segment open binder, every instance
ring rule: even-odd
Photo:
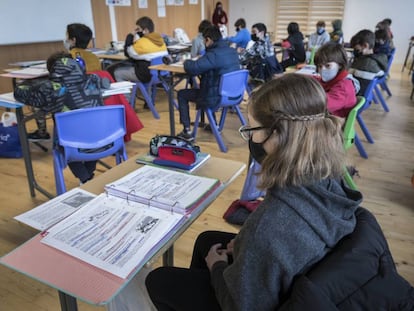
[[[109,194],[128,200],[142,203],[150,207],[154,207],[170,211],[181,214],[189,214],[203,199],[203,198],[220,185],[220,181],[216,179],[198,176],[154,166],[146,165],[116,181],[105,186],[105,191]]]

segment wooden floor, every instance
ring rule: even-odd
[[[356,166],[361,177],[356,179],[356,183],[364,195],[363,206],[375,214],[385,233],[399,271],[410,283],[414,285],[414,191],[410,181],[414,167],[414,101],[410,101],[411,85],[407,72],[401,73],[399,65],[392,73],[388,84],[394,95],[387,100],[391,111],[386,114],[380,106],[375,105],[362,114],[375,140],[375,144],[368,144],[364,138],[363,143],[369,155],[369,159],[365,160],[359,156],[354,147],[348,153],[349,162]],[[13,217],[47,200],[39,192],[35,198],[31,198],[28,189],[23,159],[0,159],[0,255],[4,255],[37,233],[36,231],[16,222]],[[0,265],[0,310],[10,311],[19,310],[60,310],[57,292],[49,287]],[[236,232],[238,228],[225,223],[221,217],[231,202],[239,197],[246,173],[244,172],[210,207],[175,244],[175,264],[181,266],[188,266],[194,240],[198,233],[208,229],[229,230]],[[137,103],[137,112],[145,126],[143,130],[133,135],[133,140],[126,145],[129,157],[147,151],[149,139],[156,134],[165,134],[169,132],[166,96],[159,90],[157,100],[157,108],[161,116],[160,120],[153,119],[151,113],[142,109],[142,103]],[[229,150],[226,154],[220,152],[212,134],[200,130],[197,141],[203,151],[213,155],[246,162],[248,158],[248,146],[239,136],[237,130],[240,125],[236,115],[229,114],[223,135]],[[51,192],[55,192],[51,151],[45,153],[32,144],[31,148],[35,173],[38,183]],[[70,172],[66,172],[66,182],[69,189],[78,186],[77,182]],[[101,307],[96,307],[80,302],[78,310],[105,310]],[[29,124],[29,128],[34,128],[34,122]],[[245,102],[242,107],[246,113]],[[108,162],[113,163],[112,157]],[[179,130],[182,128],[176,123]]]

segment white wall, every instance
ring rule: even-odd
[[[377,22],[385,18],[392,18],[392,29],[394,36],[394,43],[396,47],[396,55],[394,63],[402,64],[406,54],[409,40],[414,34],[414,0],[345,0],[345,8],[343,24],[343,29],[346,42],[349,42],[350,38],[361,29],[370,29],[374,31],[375,26]],[[253,23],[262,22],[266,24],[269,31],[273,31],[274,27],[274,20],[276,5],[274,0],[229,0],[229,22],[228,26],[230,35],[234,35],[234,21],[241,17],[245,18],[249,29]]]
[[[66,25],[72,23],[83,23],[89,26],[94,33],[92,10],[90,0],[0,0],[0,45],[7,44],[55,41],[64,40],[66,32]]]

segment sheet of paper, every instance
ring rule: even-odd
[[[0,100],[3,101],[13,103],[17,103],[17,101],[15,100],[13,92],[8,92],[10,93],[6,93],[0,94]]]
[[[77,210],[91,200],[96,197],[96,195],[79,188],[75,188],[39,206],[13,218],[40,231],[46,230]]]
[[[40,68],[28,67],[21,69],[12,71],[9,73],[22,75],[37,76],[41,76],[49,74],[46,68]]]
[[[175,214],[155,208],[151,208],[145,205],[105,194],[101,194],[93,200],[89,202],[81,209],[48,230],[42,242],[97,267],[125,279],[137,266],[145,263],[153,254],[151,252],[170,231],[186,218],[182,215]]]

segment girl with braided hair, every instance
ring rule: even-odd
[[[238,234],[210,231],[200,233],[195,244],[190,268],[162,267],[151,272],[146,279],[146,285],[150,296],[157,310],[275,310],[282,305],[289,293],[293,280],[323,258],[344,236],[353,232],[356,222],[355,213],[362,199],[360,192],[348,189],[341,181],[344,159],[341,124],[338,118],[328,113],[326,106],[326,94],[317,80],[311,77],[297,74],[286,74],[279,78],[271,80],[252,93],[248,107],[249,125],[241,128],[240,133],[248,142],[252,157],[261,164],[259,188],[266,190],[266,196],[260,205],[248,218]]]

